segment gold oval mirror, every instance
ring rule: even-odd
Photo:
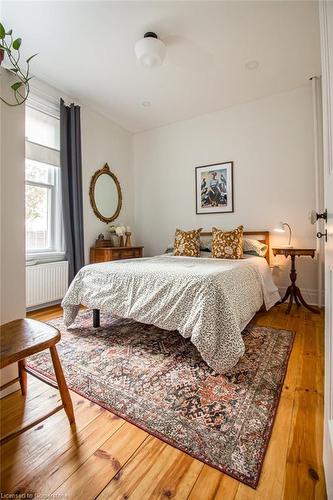
[[[122,204],[122,197],[121,188],[118,179],[110,170],[108,164],[105,164],[105,166],[99,170],[92,176],[89,193],[91,205],[96,216],[102,221],[108,223],[116,219],[120,212]]]

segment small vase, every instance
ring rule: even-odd
[[[124,247],[124,236],[122,235],[120,236],[119,237],[119,245],[120,247]]]
[[[110,236],[110,246],[118,246],[118,237],[114,234],[116,233],[111,233]]]
[[[125,247],[130,247],[132,246],[131,241],[131,232],[127,232],[125,233],[126,237],[125,242]]]

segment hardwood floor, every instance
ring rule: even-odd
[[[170,446],[71,391],[76,419],[76,431],[70,428],[65,413],[61,411],[17,438],[4,445],[1,450],[1,491],[7,493],[31,493],[31,497],[41,495],[45,498],[52,498],[53,492],[58,498],[75,499],[128,499],[141,500],[159,498],[169,498],[199,500],[220,499],[271,499],[326,499],[322,461],[323,394],[323,317],[295,307],[289,316],[284,314],[285,307],[280,305],[267,313],[258,313],[256,320],[258,324],[296,330],[296,337],[271,438],[257,491],[248,487]],[[33,377],[28,376],[28,392],[25,402],[18,391],[1,400],[1,433],[6,433],[46,412],[60,401],[58,391]],[[33,318],[45,321],[59,316],[61,311],[58,306],[28,314]]]

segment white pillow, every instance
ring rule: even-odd
[[[245,238],[243,240],[243,249],[244,253],[250,253],[253,255],[257,255],[261,257],[265,257],[266,254],[269,246],[255,239],[251,239]]]

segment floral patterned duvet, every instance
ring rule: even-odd
[[[264,302],[267,310],[280,299],[278,291],[272,280],[270,270],[265,259],[258,257],[249,257],[235,261],[221,259],[182,257],[163,255],[155,257],[129,260],[122,260],[105,263],[89,265],[81,269],[71,284],[62,303],[65,325],[69,326],[73,323],[81,305],[110,312],[116,315],[159,327],[171,331],[178,330],[183,337],[190,338],[207,364],[218,373],[224,373],[234,366],[244,353],[244,344],[241,332]]]

